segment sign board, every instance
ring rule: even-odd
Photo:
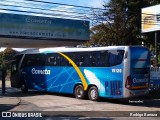
[[[45,39],[54,41],[55,40],[64,40],[84,41],[88,41],[90,37],[89,28],[89,21],[77,20],[64,19],[48,17],[36,16],[23,15],[15,14],[4,13],[0,13],[0,37],[3,38],[3,37],[6,38],[17,38],[36,39],[41,39],[45,40]]]
[[[141,21],[141,26],[142,32],[148,32],[160,30],[160,5],[155,5],[157,6],[145,7],[147,8],[142,8],[142,14],[141,12],[142,16]]]

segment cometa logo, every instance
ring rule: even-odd
[[[34,74],[43,74],[50,75],[51,71],[46,69],[44,70],[37,70],[34,68],[32,68],[31,73]]]
[[[147,83],[148,81],[148,79],[147,78],[141,79],[133,78],[133,83]]]

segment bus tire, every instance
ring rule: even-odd
[[[21,84],[21,89],[22,93],[27,93],[28,91],[28,89],[26,84],[23,80]]]
[[[80,99],[84,99],[85,95],[85,93],[84,89],[82,85],[77,85],[74,90],[74,94],[76,98]]]
[[[88,93],[88,98],[93,101],[98,101],[99,97],[98,88],[95,86],[93,86],[89,88]]]

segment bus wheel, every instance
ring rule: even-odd
[[[85,95],[85,92],[82,85],[77,85],[74,90],[74,94],[76,98],[80,99],[84,99]]]
[[[27,93],[28,91],[28,89],[25,82],[23,81],[21,84],[21,89],[22,93]]]
[[[89,88],[88,92],[88,96],[90,100],[94,101],[98,101],[99,97],[98,88],[95,86],[93,86]]]

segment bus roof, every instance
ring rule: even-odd
[[[33,49],[25,50],[19,53],[20,54],[27,54],[42,53],[49,53],[64,52],[78,52],[87,51],[85,52],[89,51],[93,51],[108,50],[118,50],[116,49],[121,50],[125,50],[126,47],[132,47],[130,46],[106,46],[104,47],[85,47],[87,48],[83,47],[85,48],[80,47],[82,48],[78,47],[55,47],[45,48]],[[138,46],[133,46],[136,47]],[[139,45],[138,47],[140,47]]]

